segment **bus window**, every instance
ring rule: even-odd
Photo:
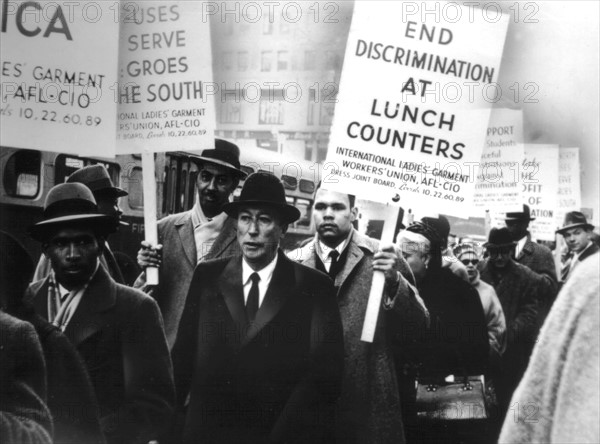
[[[298,184],[297,178],[292,176],[285,175],[281,175],[281,179],[285,189],[295,190]]]
[[[37,196],[40,190],[41,174],[41,154],[39,151],[27,150],[20,150],[11,155],[6,164],[3,174],[4,187],[8,195],[12,197],[33,198]]]
[[[117,164],[69,155],[60,154],[56,157],[55,164],[55,178],[54,183],[57,184],[64,183],[68,177],[70,175],[77,170],[85,166],[100,164],[104,166],[108,171],[112,181],[115,186],[119,186],[120,182],[119,177],[120,168]]]
[[[299,184],[299,188],[301,192],[312,194],[315,190],[315,183],[312,181],[304,179],[301,179]]]
[[[128,199],[129,207],[133,209],[143,209],[143,181],[142,168],[138,167],[133,167],[130,172],[128,194]]]
[[[310,227],[310,218],[311,216],[310,211],[311,205],[311,201],[307,199],[297,198],[295,202],[295,206],[299,209],[301,214],[299,220],[294,224],[298,227]]]
[[[198,173],[199,173],[197,164],[190,162],[190,169],[188,185],[188,209],[193,207],[195,200],[196,193],[195,192],[196,188],[196,184]]]
[[[163,214],[167,213],[167,209],[168,193],[169,188],[168,186],[170,177],[169,172],[169,167],[165,165],[164,169],[163,178],[163,195],[162,210],[162,214]]]
[[[186,205],[186,196],[185,196],[187,188],[187,170],[182,168],[180,179],[179,193],[178,206],[175,212],[179,212],[187,210]]]

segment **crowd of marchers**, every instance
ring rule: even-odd
[[[102,164],[82,168],[47,193],[42,220],[28,229],[43,251],[35,268],[19,243],[7,233],[1,233],[0,437],[3,443],[345,443],[404,443],[599,442],[598,409],[598,249],[594,229],[581,212],[571,211],[558,231],[567,245],[559,267],[550,249],[533,241],[528,226],[533,219],[528,206],[505,215],[505,227],[491,229],[483,245],[467,241],[451,245],[452,229],[445,216],[427,217],[403,227],[387,245],[356,230],[358,212],[355,197],[317,185],[312,212],[317,233],[290,250],[280,248],[288,227],[300,218],[300,211],[288,203],[281,180],[262,171],[245,177],[237,145],[217,138],[214,148],[202,151],[194,208],[158,221],[158,245],[142,242],[136,259],[143,271],[132,286],[127,286],[107,240],[119,227],[119,198],[128,193],[114,185]],[[384,283],[373,341],[364,341],[361,336],[374,275],[382,274]],[[158,267],[158,284],[150,283],[145,270]],[[237,200],[231,197],[242,179],[244,183]]]

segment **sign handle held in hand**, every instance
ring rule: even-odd
[[[155,247],[158,243],[156,212],[156,186],[155,171],[154,154],[151,152],[144,152],[142,155],[143,181],[143,195],[144,213],[145,235],[145,240]],[[157,285],[159,281],[158,276],[158,268],[154,267],[149,267],[145,269],[146,277],[146,283],[149,285]]]
[[[364,321],[361,339],[362,341],[372,343],[374,338],[385,282],[385,274],[381,271],[374,271],[372,283]],[[384,220],[380,245],[393,243],[394,232],[399,211],[398,207],[387,205],[381,205],[381,213],[384,217]]]

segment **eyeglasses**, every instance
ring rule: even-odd
[[[472,260],[465,259],[467,260],[462,260],[460,261],[464,264],[462,265],[469,266],[467,265],[471,264],[475,266],[479,263],[479,259],[470,259]]]

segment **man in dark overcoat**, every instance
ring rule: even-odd
[[[197,264],[202,261],[235,255],[237,249],[235,220],[222,211],[223,205],[228,202],[238,183],[247,175],[240,169],[239,148],[235,144],[216,138],[214,149],[205,149],[199,159],[201,163],[196,182],[197,194],[196,202],[191,210],[168,216],[158,222],[158,233],[159,245],[155,249],[144,241],[138,253],[138,263],[144,270],[150,266],[159,267],[159,283],[155,286],[147,285],[145,270],[137,279],[134,286],[150,294],[158,303],[164,319],[166,334],[170,348],[172,348],[194,270]]]
[[[539,328],[543,323],[545,318],[551,307],[558,292],[558,282],[554,258],[549,248],[533,241],[531,234],[528,230],[530,222],[536,220],[531,215],[530,207],[524,203],[522,212],[507,212],[505,218],[505,223],[515,244],[514,253],[514,261],[529,268],[529,269],[540,276],[538,295],[539,298],[537,320]]]
[[[317,231],[316,237],[302,247],[289,253],[288,257],[310,267],[327,272],[334,281],[344,330],[345,359],[342,392],[336,408],[336,442],[351,443],[404,443],[404,432],[396,367],[392,345],[395,340],[408,341],[416,338],[428,319],[428,313],[410,282],[414,283],[414,278],[407,263],[392,245],[380,247],[378,241],[358,233],[352,226],[358,211],[354,204],[354,196],[330,191],[319,187],[316,193],[313,214]],[[385,275],[385,286],[373,343],[361,341],[361,336],[374,270],[382,271]]]
[[[493,286],[502,306],[506,323],[506,348],[502,357],[502,367],[498,372],[497,394],[501,409],[506,410],[511,397],[525,371],[540,328],[537,319],[539,307],[539,300],[538,292],[541,288],[541,277],[526,267],[512,260],[515,244],[507,228],[492,228],[489,234],[488,242],[484,244],[488,258],[481,272],[481,280]]]
[[[65,183],[53,187],[47,195],[42,221],[30,227],[30,234],[42,243],[42,250],[52,264],[52,273],[44,279],[30,284],[24,301],[32,304],[36,312],[62,330],[80,354],[90,377],[98,401],[102,431],[109,443],[144,443],[157,438],[170,423],[174,398],[172,367],[159,309],[155,301],[142,292],[116,283],[98,261],[109,221],[106,215],[98,214],[95,200],[90,190],[80,183]]]
[[[237,241],[242,255],[199,263],[194,273],[173,352],[173,357],[178,403],[185,411],[181,422],[182,442],[187,443],[287,443],[330,442],[333,424],[333,406],[340,391],[343,363],[342,326],[331,280],[322,273],[290,261],[279,248],[279,243],[289,224],[298,219],[301,212],[286,202],[283,184],[274,176],[267,173],[255,173],[246,180],[239,201],[224,205],[224,212],[237,219]]]

